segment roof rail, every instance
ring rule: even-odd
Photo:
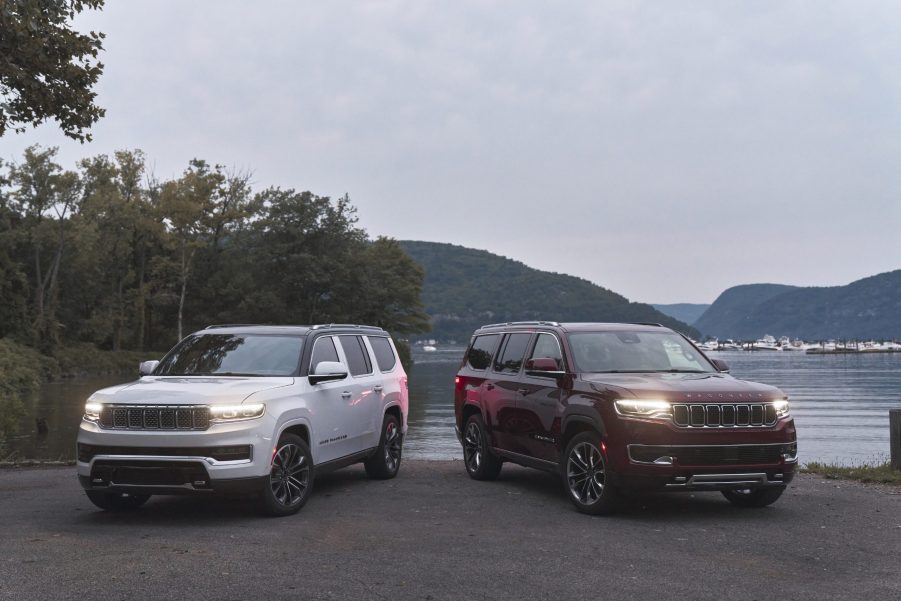
[[[555,321],[517,321],[515,322],[509,322],[490,324],[484,325],[479,329],[486,328],[496,327],[513,326],[532,325],[553,326],[558,327],[561,325]]]
[[[385,330],[383,328],[376,326],[353,324],[330,323],[326,324],[318,324],[311,326],[311,329],[314,330],[330,328],[346,328],[367,329],[380,331],[384,332]]]
[[[244,323],[240,324],[237,323],[233,324],[218,324],[210,325],[204,328],[205,330],[212,329],[224,328],[239,327],[250,327],[259,325],[261,324],[248,324]]]
[[[654,322],[626,322],[632,325],[643,325],[647,326],[664,327],[662,324]]]

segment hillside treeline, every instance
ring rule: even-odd
[[[141,151],[125,151],[84,159],[71,171],[56,163],[56,149],[31,148],[16,163],[0,163],[0,338],[15,339],[49,356],[70,343],[89,343],[108,350],[165,350],[190,331],[214,323],[265,323],[306,324],[328,322],[352,322],[378,325],[401,335],[429,328],[420,300],[423,273],[394,240],[381,238],[372,241],[358,224],[355,209],[347,197],[336,199],[275,187],[253,190],[250,176],[194,159],[179,178],[162,181],[153,176]]]

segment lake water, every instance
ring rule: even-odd
[[[887,460],[889,453],[888,410],[901,408],[901,353],[887,354],[821,356],[790,352],[751,352],[737,351],[710,354],[728,362],[736,377],[780,386],[790,397],[792,412],[796,421],[802,462],[825,461],[846,464],[874,463]],[[454,433],[453,398],[453,380],[463,352],[463,348],[440,348],[436,353],[414,352],[415,364],[410,374],[411,407],[405,457],[420,459],[444,459],[461,458],[462,454]],[[85,398],[96,389],[130,380],[128,376],[107,376],[50,383],[43,386],[39,393],[27,400],[28,416],[23,419],[20,432],[0,455],[0,459],[11,454],[19,458],[65,460],[74,459],[74,442]],[[47,419],[49,435],[36,434],[35,417]]]

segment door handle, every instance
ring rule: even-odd
[[[522,388],[517,390],[518,393],[523,396],[527,395],[529,391],[526,389]]]
[[[351,396],[351,392],[349,391],[344,391],[341,393],[341,397],[345,399],[349,399]]]
[[[488,390],[493,390],[495,387],[495,385],[489,383],[485,385],[485,388]]]
[[[381,385],[375,385],[373,388],[374,391],[377,392],[381,393],[383,390],[383,386]]]

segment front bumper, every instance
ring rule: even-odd
[[[243,493],[256,491],[269,473],[273,444],[274,422],[266,416],[258,419],[212,425],[205,431],[106,430],[94,422],[82,421],[77,438],[77,473],[82,486],[88,490],[104,490],[152,494],[173,494],[227,492]]]

